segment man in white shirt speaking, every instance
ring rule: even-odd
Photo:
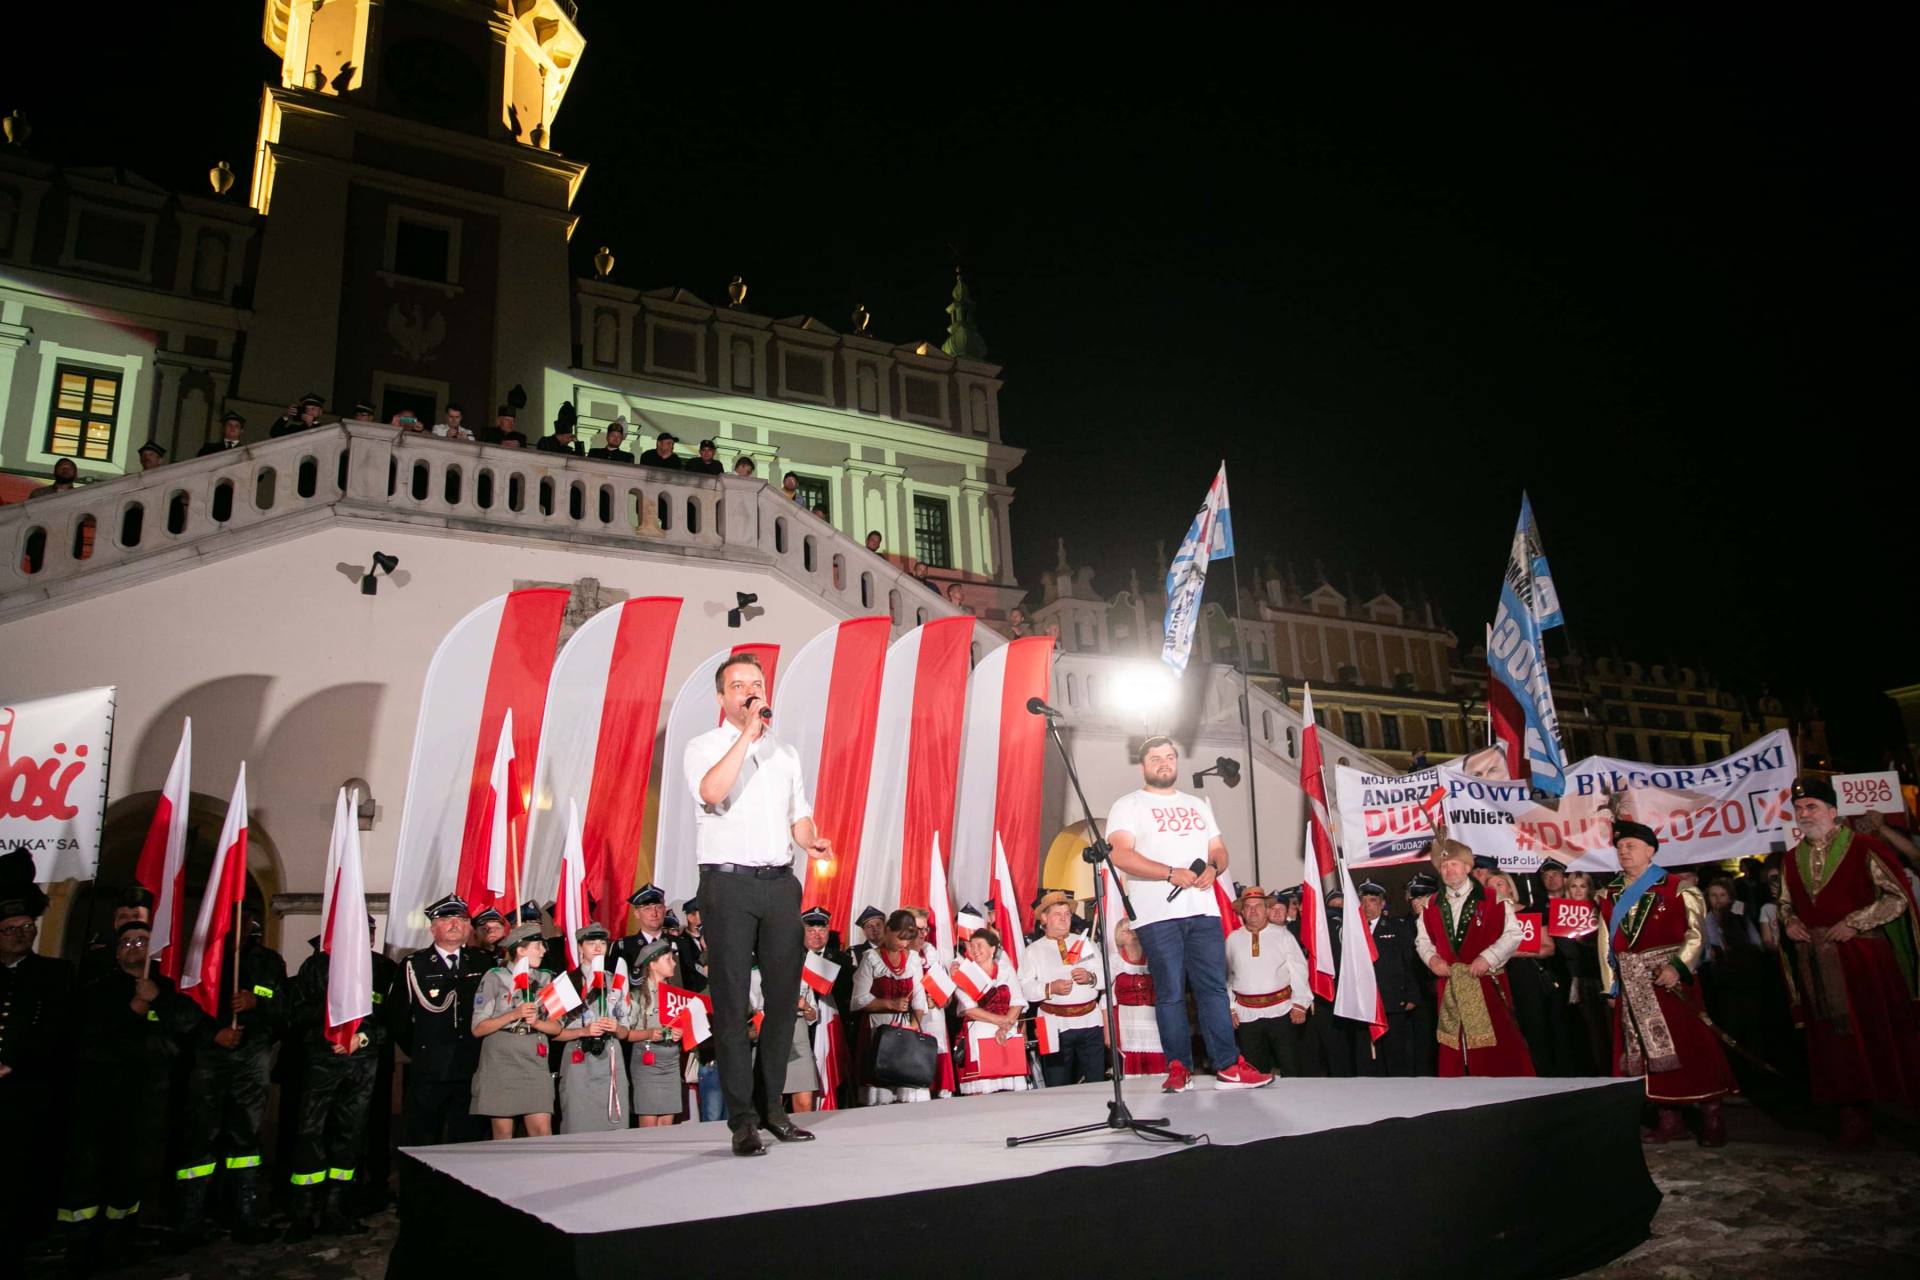
[[[771,735],[762,666],[751,653],[728,658],[715,675],[723,724],[687,744],[682,769],[696,799],[696,846],[716,1056],[736,1156],[764,1155],[758,1123],[784,1142],[809,1141],[815,1135],[794,1125],[783,1111],[782,1098],[804,955],[800,883],[793,871],[794,845],[821,860],[832,858],[831,842],[817,834],[803,786],[799,753]],[[757,963],[765,992],[787,992],[795,998],[767,1000],[759,1043],[782,1048],[760,1056],[759,1069],[766,1114],[758,1118],[754,1101],[753,1044],[749,1038],[750,974]]]
[[[1256,1070],[1240,1055],[1227,1000],[1225,951],[1214,881],[1228,871],[1228,854],[1210,807],[1203,799],[1174,789],[1179,754],[1169,737],[1155,736],[1143,743],[1140,760],[1144,786],[1114,802],[1105,827],[1114,867],[1127,878],[1135,931],[1145,952],[1154,984],[1156,1020],[1170,1068],[1162,1090],[1173,1094],[1191,1089],[1191,1028],[1185,1009],[1187,988],[1191,984],[1209,1058],[1216,1068],[1216,1089],[1252,1089],[1272,1082],[1273,1076]]]

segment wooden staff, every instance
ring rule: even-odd
[[[242,940],[241,936],[243,903],[241,894],[236,894],[232,929],[233,939],[233,959],[230,1006],[232,1011],[232,1027],[238,1028],[237,996],[239,991],[239,976]],[[241,873],[244,878],[244,868]]]

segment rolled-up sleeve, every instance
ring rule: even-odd
[[[705,776],[725,755],[732,742],[713,742],[704,736],[689,743],[683,758],[687,784],[697,805],[705,806],[700,794],[700,785]],[[725,806],[714,806],[718,809]]]
[[[806,793],[798,751],[791,747],[785,747],[782,752],[790,779],[790,791],[787,820],[790,825],[812,816],[813,810]]]

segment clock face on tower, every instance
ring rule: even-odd
[[[397,41],[386,50],[383,80],[394,101],[420,120],[445,127],[478,131],[483,128],[486,80],[483,70],[461,50],[443,41],[418,38]]]

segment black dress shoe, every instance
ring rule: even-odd
[[[755,1129],[743,1129],[734,1131],[731,1142],[732,1153],[737,1156],[761,1156],[766,1154],[766,1148]]]
[[[816,1136],[813,1132],[799,1128],[789,1119],[784,1119],[777,1122],[768,1122],[763,1126],[781,1142],[806,1142],[814,1140]]]

